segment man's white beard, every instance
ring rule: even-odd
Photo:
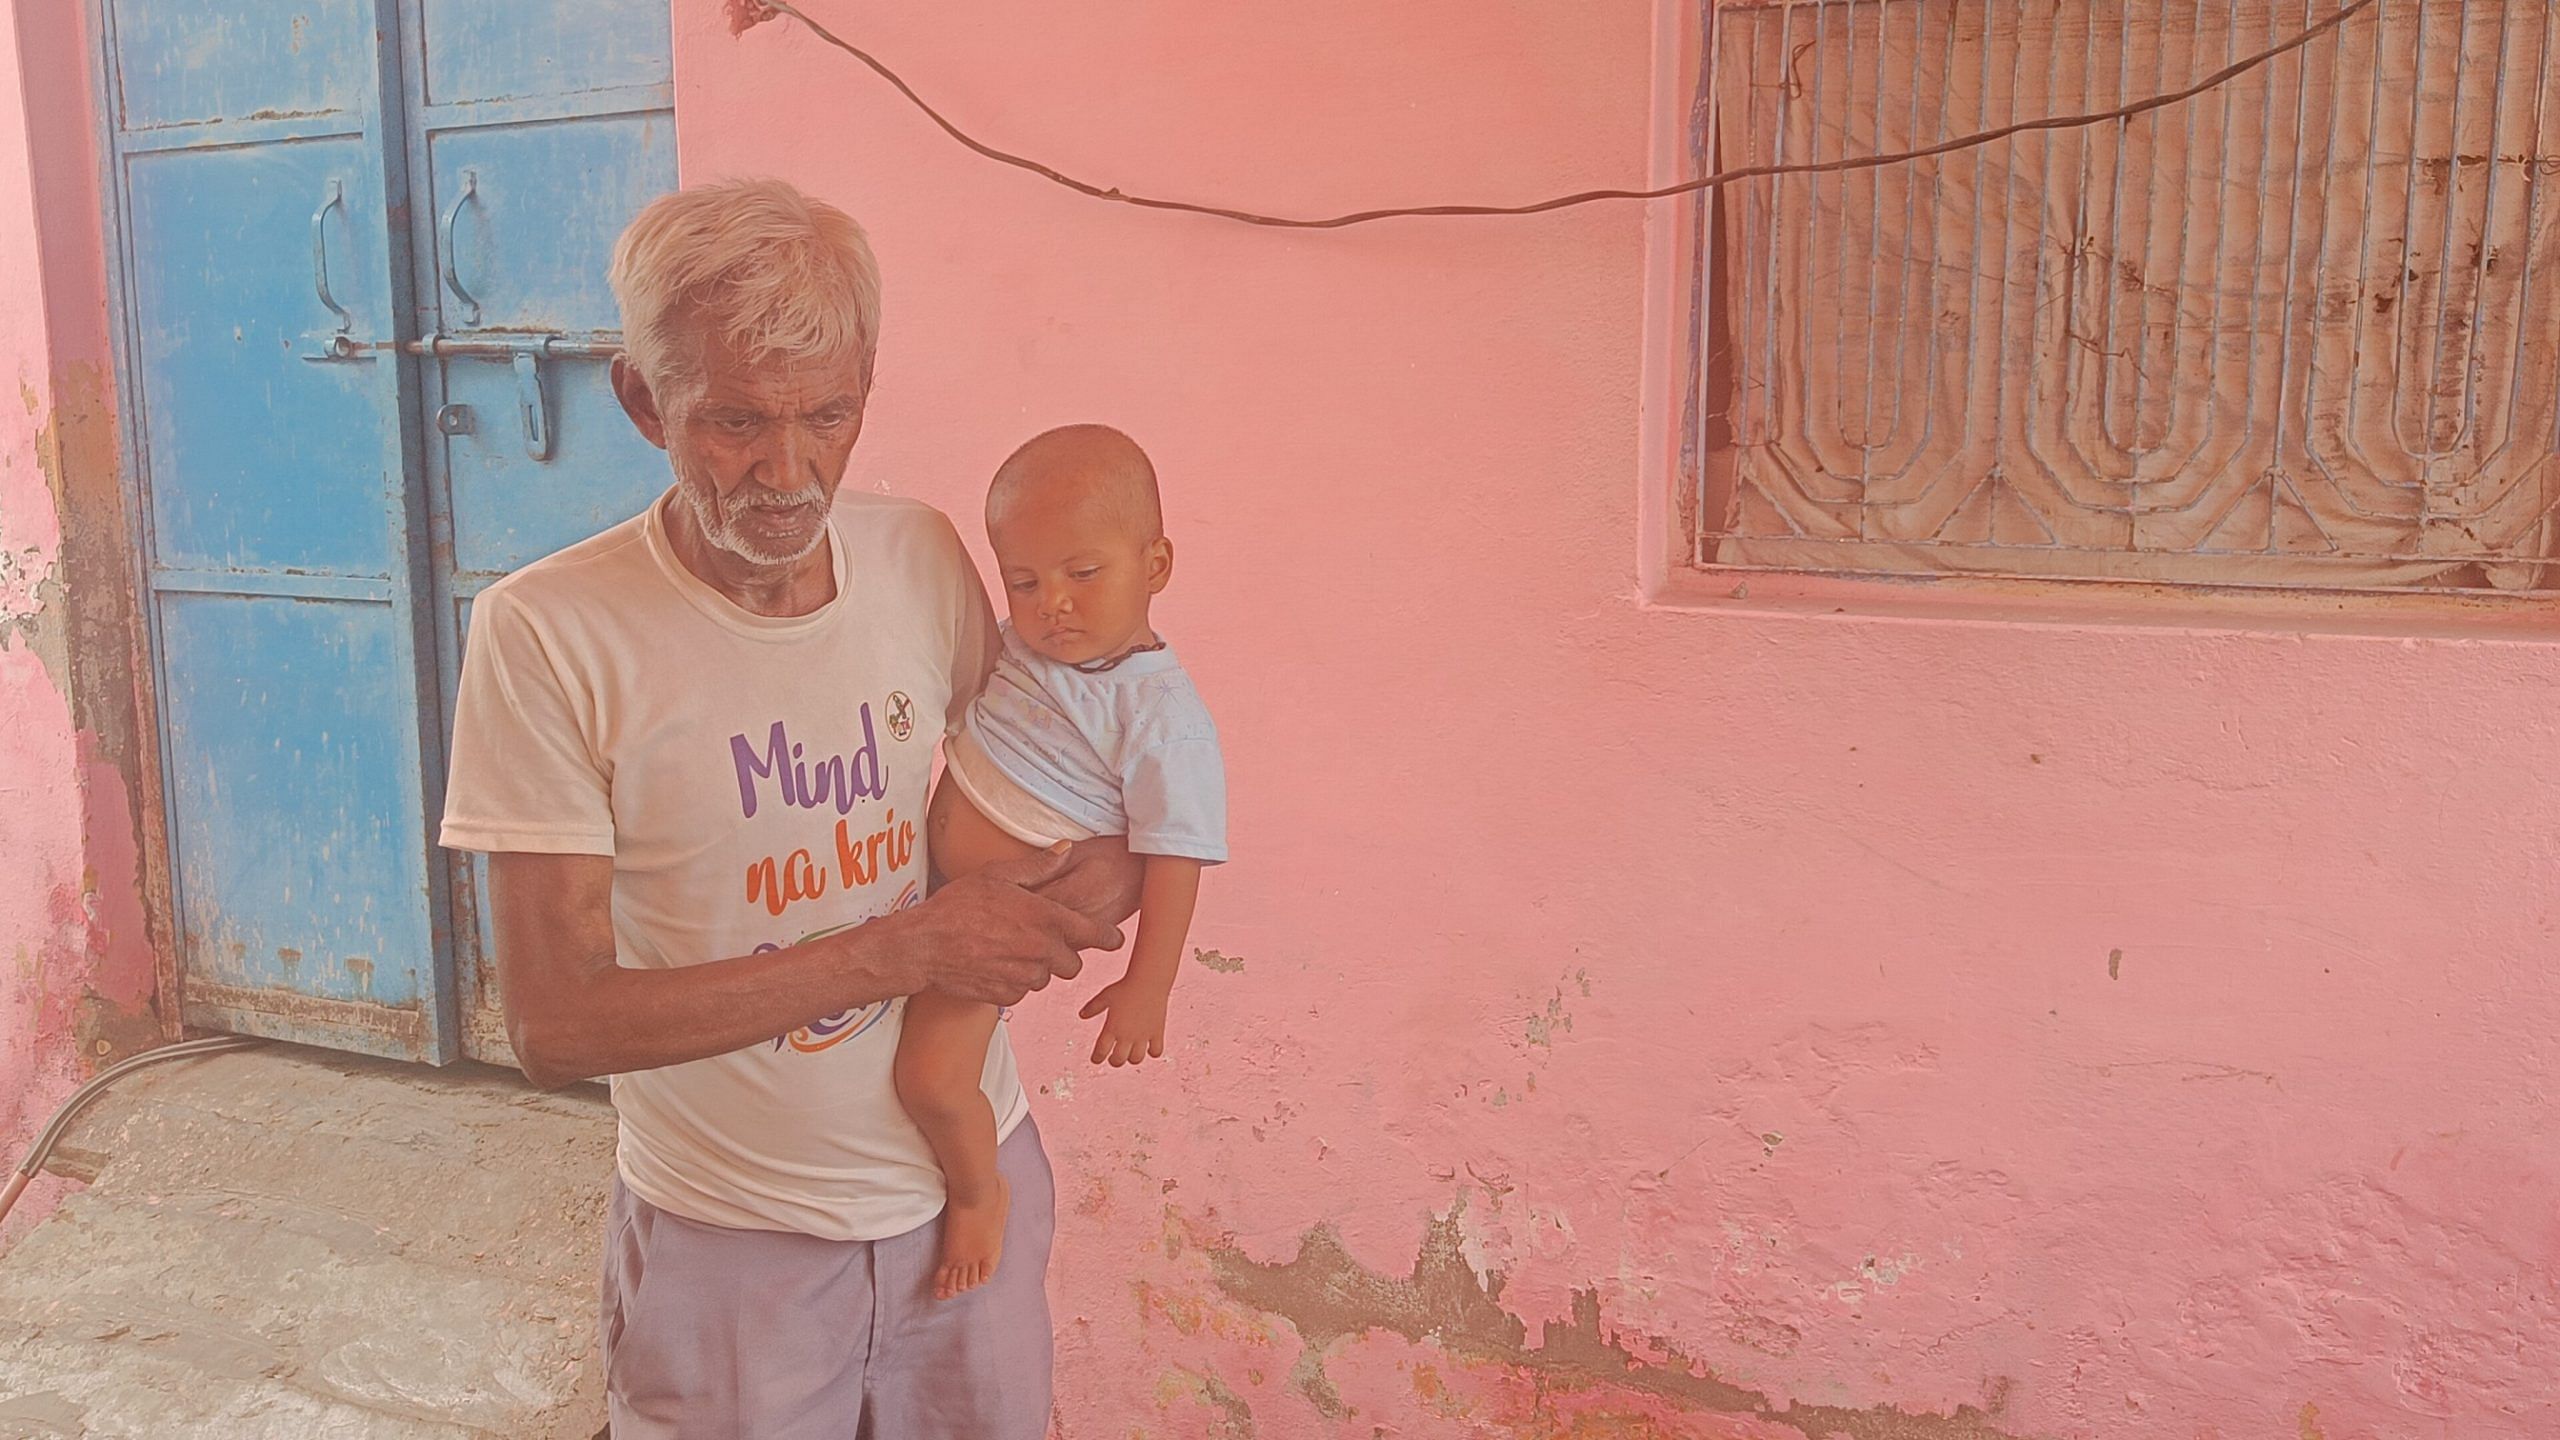
[[[757,507],[753,498],[756,493],[771,494],[759,486],[742,486],[723,499],[707,493],[709,487],[686,483],[677,487],[708,543],[757,566],[779,566],[799,561],[814,552],[826,539],[826,525],[822,522],[812,526],[806,539],[786,554],[765,550],[738,525],[738,519]],[[812,490],[806,502],[789,502],[792,507],[804,506],[823,512],[827,501]]]

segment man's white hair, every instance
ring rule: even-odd
[[[654,199],[626,226],[615,247],[608,278],[619,304],[629,359],[654,388],[698,380],[702,344],[717,337],[748,365],[776,359],[856,359],[864,395],[870,387],[878,337],[880,289],[877,266],[862,228],[850,216],[778,179],[738,179],[689,187]]]

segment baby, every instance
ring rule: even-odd
[[[929,856],[942,880],[1067,840],[1122,833],[1144,864],[1139,926],[1125,975],[1096,994],[1080,1015],[1104,1017],[1091,1059],[1117,1066],[1162,1056],[1167,1010],[1204,865],[1226,859],[1224,767],[1213,724],[1178,660],[1149,624],[1150,599],[1167,586],[1173,565],[1152,465],[1132,439],[1106,426],[1078,425],[1045,432],[1006,459],[990,486],[985,518],[1010,610],[997,667],[945,750],[946,769],[929,802]],[[900,1101],[932,1145],[948,1191],[935,1291],[943,1299],[986,1282],[997,1265],[1010,1198],[996,1168],[995,1116],[979,1085],[997,1009],[928,992],[907,1000],[894,1073]]]

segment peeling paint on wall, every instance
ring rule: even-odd
[[[0,1142],[14,1153],[59,1098],[94,1070],[162,1042],[166,1031],[156,1004],[155,958],[143,905],[136,791],[86,719],[130,713],[131,694],[115,695],[130,634],[112,617],[122,566],[93,588],[65,584],[75,561],[63,497],[84,480],[76,466],[113,453],[91,435],[66,446],[64,435],[98,422],[41,404],[45,396],[31,383],[20,388],[33,407],[16,435],[0,434],[0,674],[0,786],[9,810],[0,820],[0,851],[11,858],[0,892],[0,932],[16,955],[14,982],[0,998]],[[63,1187],[47,1182],[11,1218],[12,1235],[41,1219]],[[103,628],[117,637],[107,655],[84,655],[80,635]],[[109,718],[104,728],[129,743],[123,761],[132,763],[130,722]],[[109,508],[105,528],[120,535],[120,509]],[[80,703],[84,693],[104,699],[95,708]]]
[[[1247,1306],[1288,1320],[1306,1347],[1291,1379],[1321,1413],[1340,1419],[1344,1411],[1324,1372],[1323,1354],[1345,1339],[1375,1329],[1430,1343],[1459,1361],[1497,1365],[1520,1374],[1567,1385],[1617,1387],[1671,1400],[1694,1410],[1747,1417],[1791,1429],[1813,1440],[2018,1440],[2016,1433],[1993,1425],[1999,1407],[1958,1406],[1951,1414],[1930,1414],[1888,1405],[1855,1408],[1774,1401],[1767,1394],[1719,1379],[1660,1337],[1626,1337],[1604,1324],[1597,1287],[1574,1291],[1570,1319],[1545,1321],[1536,1344],[1527,1343],[1528,1326],[1500,1305],[1503,1276],[1477,1274],[1462,1253],[1463,1198],[1429,1224],[1409,1275],[1389,1277],[1357,1262],[1328,1225],[1305,1231],[1293,1259],[1278,1263],[1255,1262],[1230,1243],[1206,1247],[1219,1289]]]
[[[134,717],[136,633],[109,381],[97,358],[104,354],[103,276],[85,83],[89,72],[79,7],[30,7],[0,0],[0,379],[14,403],[0,403],[0,800],[0,939],[12,961],[0,984],[0,1147],[13,1154],[56,1103],[88,1073],[166,1039],[140,856],[146,763]],[[32,1186],[0,1244],[40,1219],[65,1187],[49,1179]]]
[[[1258,1432],[1250,1407],[1230,1386],[1213,1374],[1177,1369],[1166,1376],[1165,1387],[1174,1392],[1194,1396],[1215,1413],[1211,1426],[1204,1434],[1204,1440],[1254,1440]]]
[[[721,0],[723,13],[730,32],[733,36],[742,34],[754,27],[779,18],[779,12],[758,0]]]

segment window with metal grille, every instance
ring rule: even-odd
[[[2195,99],[2122,121],[2037,133],[1883,169],[1738,182],[1700,216],[1699,356],[1684,508],[1698,566],[1836,574],[1974,574],[2215,586],[2506,592],[2560,592],[2560,204],[2560,0],[2381,0],[2314,41]],[[2313,27],[2341,0],[1772,0],[1711,5],[1698,142],[1720,170],[1916,149],[2019,119],[2107,110],[2183,86]]]

